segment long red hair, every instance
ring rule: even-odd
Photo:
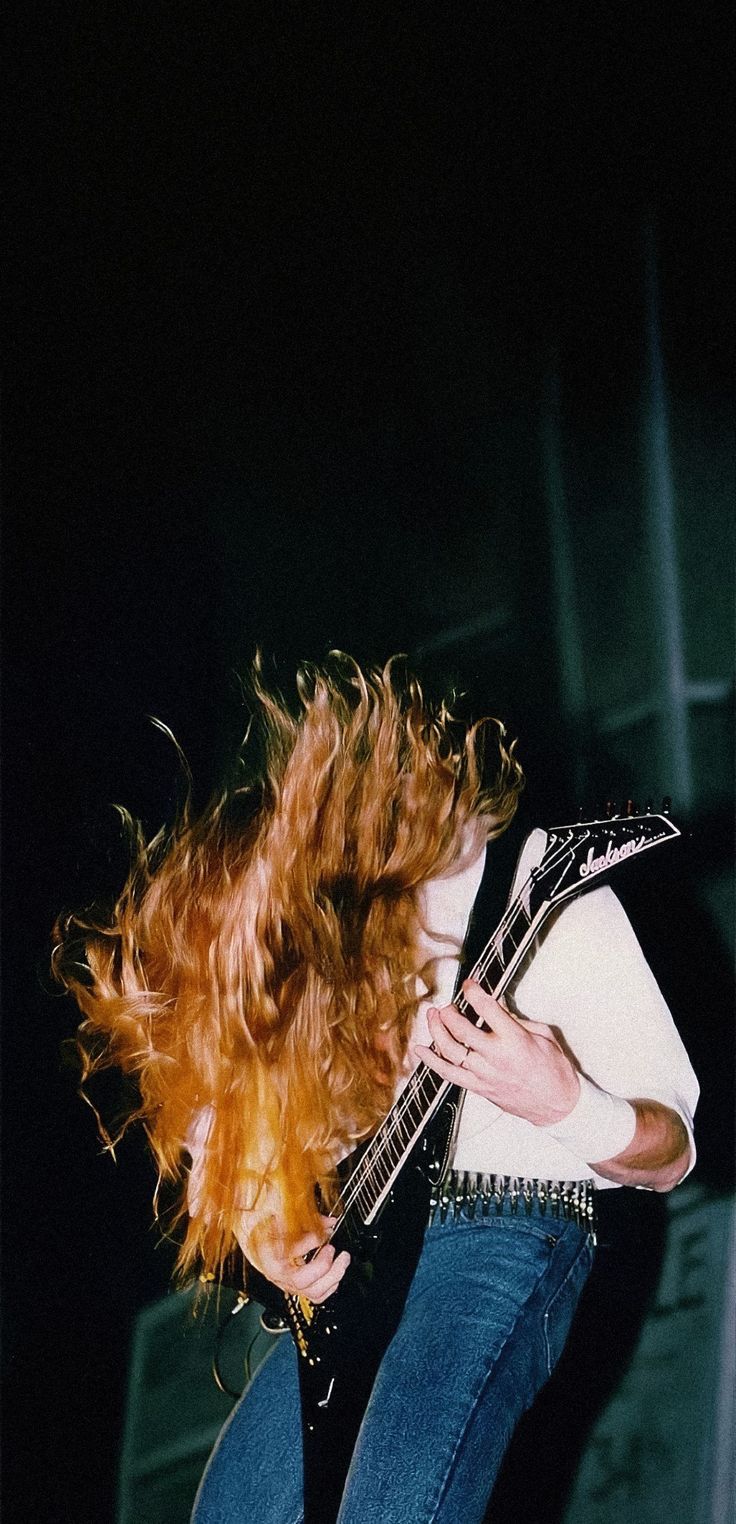
[[[134,846],[132,871],[109,917],[67,916],[57,926],[53,968],[83,1012],[78,1034],[84,1080],[97,1068],[115,1064],[135,1077],[141,1103],[132,1115],[144,1121],[161,1180],[186,1177],[187,1137],[197,1116],[210,1119],[194,1214],[187,1218],[178,1264],[185,1271],[198,1263],[217,1274],[247,1219],[254,1250],[278,1217],[287,1235],[317,1226],[316,1183],[329,1202],[337,1157],[374,1129],[390,1107],[417,1006],[420,973],[431,986],[431,970],[422,969],[419,889],[429,878],[444,874],[504,829],[513,816],[523,776],[498,721],[459,727],[444,704],[427,704],[417,680],[401,675],[396,662],[365,672],[345,656],[333,655],[323,667],[299,669],[297,706],[291,707],[254,672],[254,721],[244,759],[261,752],[250,780],[224,790],[196,819],[187,803],[174,826],[147,843],[139,826],[129,820]],[[498,747],[495,774],[489,783],[483,755],[489,728]]]

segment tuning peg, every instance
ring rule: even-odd
[[[625,813],[626,817],[631,817],[637,813],[637,804],[630,798],[626,800]]]
[[[662,803],[662,813],[668,816],[671,810],[672,802],[671,796],[664,796]]]
[[[653,810],[653,802],[650,796],[646,801],[645,810],[646,814],[651,814]]]
[[[582,822],[584,820],[585,816],[584,806],[580,805],[578,808],[578,814],[577,816],[578,822]]]
[[[606,801],[605,810],[605,815],[607,819],[611,819],[615,814],[615,802],[610,799]]]

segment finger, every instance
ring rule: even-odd
[[[309,1301],[317,1305],[322,1305],[332,1296],[337,1289],[339,1282],[320,1289],[319,1292],[315,1291],[309,1293]]]
[[[337,1281],[320,1287],[319,1291],[314,1291],[309,1294],[309,1300],[315,1304],[321,1305],[327,1301],[333,1296],[337,1289],[339,1284],[339,1280]]]
[[[345,1252],[329,1267],[326,1273],[321,1273],[308,1284],[298,1286],[290,1282],[288,1289],[291,1294],[304,1296],[311,1301],[321,1301],[333,1293],[340,1282],[350,1261],[350,1255]]]
[[[450,1062],[461,1066],[467,1058],[470,1046],[470,1035],[474,1030],[471,1023],[459,1016],[459,1023],[452,1022],[448,1014],[450,1008],[442,1012],[432,1009],[428,1013],[428,1023],[435,1047],[442,1056]],[[469,1036],[464,1035],[467,1028]]]
[[[321,1248],[326,1242],[328,1235],[314,1232],[309,1232],[289,1246],[290,1257],[296,1262],[304,1259],[305,1255]]]
[[[335,1245],[327,1245],[306,1265],[306,1270],[312,1277],[314,1281],[328,1276],[332,1277],[338,1269],[338,1277],[342,1275],[351,1257],[349,1251],[343,1250],[338,1253]]]
[[[482,1093],[481,1083],[477,1075],[467,1067],[461,1067],[448,1062],[430,1048],[419,1045],[413,1050],[423,1062],[436,1073],[450,1082],[477,1093]]]
[[[468,1017],[457,1011],[456,1007],[449,1005],[436,1013],[441,1029],[451,1034],[456,1043],[464,1050],[470,1050],[483,1054],[488,1050],[489,1033],[475,1025]],[[446,1053],[446,1057],[453,1058],[454,1054]]]
[[[544,1038],[554,1041],[558,1041],[553,1029],[549,1024],[527,1018],[523,1018],[519,1023],[524,1029]]]
[[[325,1225],[325,1230],[324,1234],[310,1233],[305,1235],[290,1246],[289,1261],[299,1268],[302,1263],[309,1264],[314,1260],[321,1249],[329,1243],[338,1223],[338,1218],[322,1218]]]
[[[462,984],[462,992],[474,1011],[480,1016],[491,1030],[498,1033],[512,1030],[520,1025],[516,1017],[483,989],[476,981],[469,979]]]
[[[334,1247],[328,1245],[320,1249],[317,1255],[306,1264],[294,1265],[293,1260],[288,1271],[289,1281],[301,1292],[305,1292],[314,1284],[330,1271],[334,1263],[336,1251]]]
[[[350,1261],[350,1255],[345,1250],[335,1261],[328,1274],[320,1276],[308,1290],[302,1293],[307,1296],[309,1300],[316,1302],[322,1302],[334,1293],[341,1281]]]

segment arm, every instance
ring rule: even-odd
[[[682,1119],[676,1111],[657,1101],[637,1099],[631,1101],[635,1116],[635,1131],[630,1143],[613,1158],[602,1161],[593,1161],[596,1173],[619,1184],[646,1187],[661,1192],[669,1191],[681,1180],[687,1171],[690,1159],[690,1142]]]
[[[618,1183],[666,1191],[678,1183],[688,1168],[690,1150],[687,1132],[678,1113],[654,1099],[625,1100],[599,1088],[581,1074],[572,1057],[547,1023],[518,1019],[484,992],[480,986],[468,980],[462,990],[472,1009],[483,1018],[487,1030],[481,1030],[452,1006],[428,1014],[435,1051],[422,1046],[415,1051],[440,1076],[479,1094],[505,1110],[555,1135],[602,1175]],[[603,1158],[590,1157],[602,1150]]]

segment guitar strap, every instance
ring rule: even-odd
[[[494,928],[499,924],[510,899],[517,865],[529,827],[517,811],[512,823],[501,836],[488,842],[483,872],[468,923],[453,994],[453,1000],[482,953]],[[431,1149],[435,1168],[441,1175],[451,1161],[463,1106],[467,1092],[462,1087],[452,1087],[441,1109],[432,1136]]]
[[[510,899],[516,867],[524,840],[528,832],[528,825],[520,819],[518,810],[512,823],[500,837],[488,842],[483,873],[470,916],[462,951],[453,998],[479,958],[493,930],[499,923]]]

